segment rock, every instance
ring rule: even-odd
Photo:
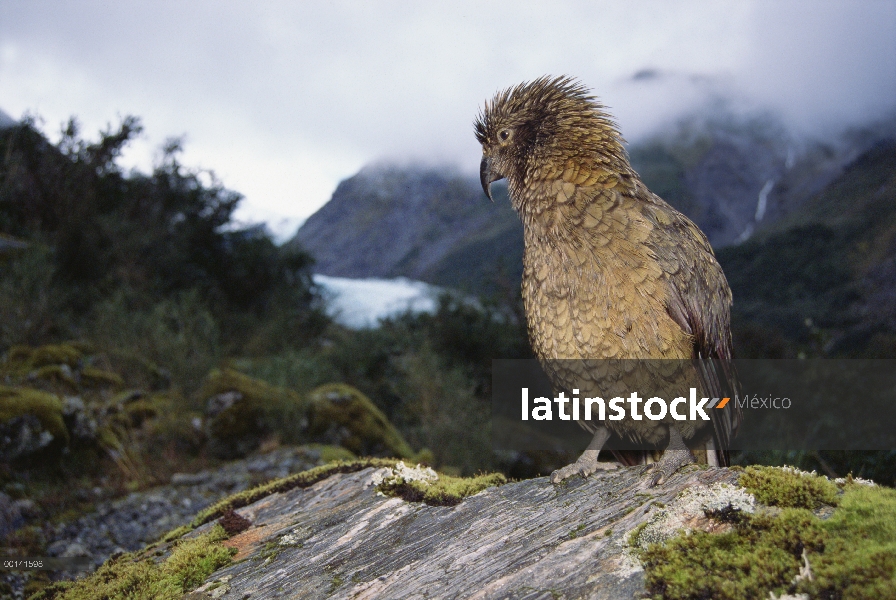
[[[97,422],[93,415],[88,409],[83,399],[79,396],[66,396],[63,401],[62,415],[65,423],[71,435],[75,438],[83,440],[91,440],[95,439],[98,427]]]
[[[4,538],[10,533],[25,524],[25,520],[18,502],[13,501],[7,494],[0,492],[0,539]]]
[[[189,522],[197,512],[225,496],[248,488],[268,480],[311,468],[320,462],[320,452],[314,449],[284,447],[270,452],[227,464],[217,469],[190,474],[180,473],[173,475],[170,484],[139,492],[134,492],[123,498],[97,502],[95,510],[73,521],[56,526],[51,542],[46,549],[49,555],[60,556],[75,544],[82,546],[97,567],[116,552],[135,551],[154,541],[163,534]],[[3,505],[0,499],[0,513]]]
[[[487,489],[453,507],[428,506],[382,495],[373,485],[391,470],[370,468],[354,473],[335,475],[312,486],[270,496],[235,511],[253,525],[224,543],[239,550],[234,563],[214,573],[194,597],[211,598],[213,589],[222,599],[300,597],[307,598],[406,598],[415,597],[635,599],[644,594],[643,571],[628,545],[629,532],[662,512],[686,489],[690,498],[676,514],[681,521],[695,520],[730,497],[734,503],[749,503],[748,495],[722,484],[734,484],[738,475],[726,469],[683,469],[660,488],[647,489],[639,466],[568,481],[568,485],[554,486],[544,477]],[[214,525],[209,523],[190,535],[199,535]]]
[[[308,433],[310,439],[316,442],[346,448],[357,455],[372,456],[392,456],[402,458],[412,458],[414,454],[410,446],[382,412],[361,392],[352,386],[344,384],[329,384],[318,387],[308,394],[311,406]]]
[[[12,418],[4,423],[0,424],[0,462],[10,462],[24,456],[30,455],[49,446],[56,439],[51,432],[44,428],[42,422],[34,415],[28,414]]]
[[[206,432],[208,436],[210,452],[220,458],[241,458],[258,449],[262,441],[274,431],[284,429],[290,420],[287,415],[301,414],[304,410],[304,399],[293,391],[276,387],[231,369],[211,371],[198,397],[206,399]]]
[[[57,446],[64,446],[68,441],[69,434],[63,420],[62,404],[56,395],[30,388],[13,388],[0,386],[0,462],[8,463],[43,450],[55,442]]]

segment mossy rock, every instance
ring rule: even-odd
[[[81,382],[85,387],[96,388],[102,388],[121,389],[125,382],[121,376],[113,372],[107,371],[93,367],[84,367],[80,373]]]
[[[145,388],[151,391],[160,391],[169,389],[171,385],[171,374],[165,369],[145,358],[133,353],[114,350],[107,353],[107,360],[113,370],[118,373],[126,373],[128,385]]]
[[[192,522],[169,532],[160,539],[166,542],[177,540],[199,527],[235,510],[249,505],[274,494],[309,487],[336,474],[353,473],[369,468],[379,469],[387,468],[392,470],[392,474],[377,485],[377,489],[389,495],[400,497],[408,501],[420,501],[436,505],[455,505],[467,497],[490,487],[501,485],[509,481],[501,474],[495,473],[483,474],[468,478],[452,477],[437,473],[428,468],[408,467],[401,461],[390,458],[367,457],[349,461],[336,461],[265,483],[250,489],[239,492],[221,500],[197,513]],[[426,472],[426,481],[419,481],[417,474]]]
[[[698,530],[680,533],[663,543],[650,544],[640,555],[645,571],[645,583],[651,598],[663,600],[704,598],[738,600],[805,594],[812,598],[896,598],[896,490],[849,479],[833,482],[824,477],[790,468],[764,467],[747,467],[739,482],[764,505],[753,514],[736,512],[729,515],[729,526],[720,528],[721,533],[709,533]],[[825,505],[836,505],[832,512],[812,510]]]
[[[65,364],[53,364],[40,367],[33,371],[29,375],[29,380],[39,381],[44,383],[55,389],[70,393],[76,393],[79,389],[79,383],[74,373],[69,365]]]
[[[52,446],[63,446],[68,443],[69,434],[63,420],[63,405],[56,395],[30,388],[17,388],[0,386],[0,460],[13,460]]]
[[[786,508],[804,508],[813,510],[825,504],[833,506],[838,503],[839,488],[825,477],[788,467],[748,466],[740,476],[738,483],[755,496],[756,500],[765,505]]]
[[[322,444],[308,444],[306,447],[319,453],[321,460],[326,463],[341,461],[342,462],[350,462],[359,459],[353,452],[341,446],[328,445]]]
[[[32,600],[101,600],[113,598],[126,598],[134,600],[179,600],[187,593],[199,586],[211,573],[229,563],[236,550],[222,545],[228,535],[221,526],[214,526],[209,532],[193,538],[181,540],[164,560],[159,560],[153,553],[145,552],[121,554],[109,560],[95,572],[73,582],[69,581],[54,583],[32,596]]]
[[[301,428],[301,423],[294,423],[303,419],[307,404],[302,397],[292,391],[276,387],[231,369],[212,370],[198,395],[207,406],[206,411],[208,418],[206,427],[212,453],[223,458],[233,458],[243,456],[256,449],[264,438],[283,429],[288,431],[286,437],[293,441],[299,436],[295,431]]]
[[[328,384],[317,388],[308,395],[311,405],[310,413],[309,434],[315,442],[341,446],[358,455],[367,456],[385,456],[410,459],[414,457],[414,453],[410,446],[382,412],[362,392],[351,386],[344,384]]]
[[[43,345],[37,348],[32,348],[28,346],[14,346],[7,352],[6,361],[8,368],[20,371],[29,371],[50,365],[67,365],[72,368],[77,367],[82,359],[84,347],[75,343]]]

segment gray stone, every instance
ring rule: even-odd
[[[680,494],[697,518],[728,495],[744,506],[749,501],[721,484],[734,484],[738,475],[726,469],[685,468],[660,488],[649,489],[639,466],[595,475],[587,479],[576,478],[555,487],[544,477],[487,489],[453,507],[437,507],[386,497],[376,491],[375,482],[390,471],[367,469],[353,474],[335,475],[310,487],[273,495],[236,511],[254,525],[227,542],[240,550],[235,563],[216,572],[204,584],[208,591],[218,582],[226,582],[221,599],[298,597],[307,598],[512,598],[516,599],[555,598],[634,599],[644,594],[643,571],[628,545],[629,532],[675,503]],[[190,535],[198,535],[213,525],[209,523]]]

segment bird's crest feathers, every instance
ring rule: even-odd
[[[544,76],[530,82],[525,82],[499,92],[483,106],[474,124],[477,140],[485,147],[496,143],[499,131],[512,127],[519,139],[517,153],[520,158],[516,165],[523,170],[522,156],[548,160],[553,156],[564,156],[590,166],[595,163],[608,164],[621,171],[629,171],[628,158],[617,126],[598,99],[577,79],[567,76]]]

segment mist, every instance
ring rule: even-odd
[[[888,1],[822,2],[793,0],[769,2],[602,2],[454,3],[450,6],[405,2],[352,3],[120,2],[7,2],[0,5],[0,108],[14,118],[37,114],[53,140],[62,123],[75,114],[89,136],[130,113],[142,118],[146,132],[123,156],[125,165],[149,171],[157,148],[168,136],[185,136],[185,164],[214,169],[225,185],[246,195],[241,214],[245,220],[267,220],[273,229],[292,228],[328,200],[337,183],[372,161],[389,159],[450,165],[467,172],[475,172],[480,152],[472,133],[472,121],[484,101],[500,89],[547,74],[575,75],[603,100],[629,142],[637,142],[687,115],[723,103],[736,114],[767,112],[778,117],[795,136],[824,137],[896,113],[896,3]]]

